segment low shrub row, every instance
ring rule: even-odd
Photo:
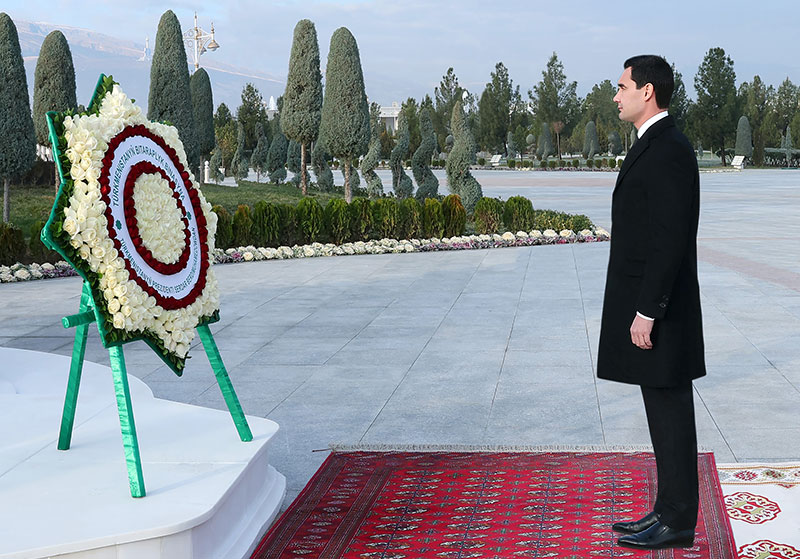
[[[19,228],[10,223],[0,223],[0,265],[10,266],[18,262],[36,262],[40,263],[49,262],[54,263],[62,258],[56,253],[46,248],[40,239],[41,230],[45,226],[45,221],[37,221],[32,226],[30,232],[30,241],[26,243],[24,232]]]
[[[520,196],[513,196],[504,202],[498,199],[485,197],[477,202],[473,216],[476,234],[488,234],[500,232],[505,229],[511,232],[552,229],[558,231],[569,229],[577,232],[586,229],[593,229],[593,224],[587,216],[579,214],[575,215],[549,210],[535,210],[530,199]]]
[[[304,198],[296,206],[259,201],[253,208],[241,204],[232,216],[223,206],[214,206],[213,210],[218,216],[216,246],[222,249],[241,246],[275,247],[307,244],[315,242],[331,242],[336,244],[385,238],[401,239],[447,237],[464,234],[466,227],[466,212],[458,195],[450,195],[441,200],[430,198],[421,203],[413,198],[399,200],[392,198],[367,199],[358,197],[349,204],[342,199],[332,199],[324,207],[313,197]]]

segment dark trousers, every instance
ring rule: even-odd
[[[698,491],[697,446],[692,383],[689,383],[677,387],[661,388],[641,387],[651,439],[656,459],[658,480],[656,501],[653,510],[659,514],[661,522],[676,530],[694,529],[697,521],[699,499]]]

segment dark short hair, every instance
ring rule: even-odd
[[[639,90],[648,83],[652,84],[655,93],[656,103],[659,108],[668,108],[674,88],[674,75],[671,67],[664,58],[656,55],[639,55],[630,58],[624,62],[624,69],[631,68],[631,77]]]

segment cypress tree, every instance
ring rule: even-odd
[[[433,154],[436,150],[436,138],[429,108],[423,108],[420,112],[419,116],[421,133],[421,142],[419,147],[415,152],[412,158],[412,170],[417,186],[416,198],[422,202],[426,198],[434,198],[438,196],[438,188],[439,184],[438,180],[431,170],[429,166]]]
[[[347,28],[341,27],[335,31],[331,39],[326,71],[326,81],[320,127],[320,136],[330,154],[343,160],[345,167],[345,200],[349,203],[352,199],[349,181],[350,160],[365,153],[367,148],[370,136],[370,115],[365,93],[363,76],[358,47],[355,39]]]
[[[245,133],[244,128],[241,122],[238,122],[237,148],[232,160],[231,164],[233,176],[238,180],[247,178],[249,171],[249,163],[244,150],[245,146]]]
[[[269,149],[269,142],[264,131],[263,123],[257,123],[256,128],[256,132],[258,139],[256,146],[252,154],[250,163],[253,169],[257,174],[257,181],[260,181],[260,177],[262,174],[266,175],[268,171],[267,165]]]
[[[549,123],[542,123],[542,130],[539,137],[538,143],[537,154],[541,160],[545,160],[555,152],[552,142],[552,138]]]
[[[30,110],[26,76],[16,27],[10,17],[5,13],[0,13],[0,176],[4,183],[4,197],[3,222],[9,221],[10,205],[10,181],[18,179],[33,166],[36,156],[36,143],[34,125]]]
[[[451,128],[455,138],[453,147],[446,161],[446,171],[448,179],[448,187],[452,193],[460,195],[462,203],[467,212],[471,213],[478,201],[482,196],[482,189],[479,183],[470,173],[470,165],[474,157],[474,140],[467,124],[461,101],[457,101],[454,106],[451,121]]]
[[[380,106],[376,103],[371,103],[370,108],[371,132],[371,138],[368,151],[361,163],[361,170],[367,183],[367,188],[370,198],[378,198],[384,193],[381,178],[374,172],[380,158],[381,147],[380,136],[381,129],[380,114]]]
[[[411,180],[405,172],[403,168],[403,162],[407,155],[410,141],[410,135],[408,127],[408,119],[405,113],[401,111],[398,120],[398,127],[396,137],[396,144],[391,153],[390,160],[390,165],[392,173],[393,190],[398,198],[406,198],[412,195],[413,191],[413,186]]]
[[[738,122],[735,146],[735,155],[742,155],[751,158],[753,154],[753,150],[751,129],[747,117],[743,115],[740,118]]]
[[[329,164],[331,157],[326,148],[322,140],[320,138],[315,142],[311,158],[314,173],[316,177],[319,190],[326,192],[333,190],[334,184],[333,176]]]
[[[288,144],[287,153],[287,164],[288,170],[292,172],[293,174],[291,181],[295,186],[301,186],[301,178],[300,174],[301,162],[301,147],[299,143],[294,140],[290,140]]]
[[[196,172],[199,168],[199,155],[191,97],[190,80],[184,43],[178,18],[171,10],[167,10],[162,16],[159,23],[152,58],[148,104],[148,120],[169,122],[176,127],[185,150],[190,167]]]
[[[617,131],[614,130],[608,134],[608,138],[609,150],[613,156],[617,156],[621,154],[623,149],[621,137]]]
[[[69,45],[61,31],[56,30],[47,35],[41,47],[34,74],[33,111],[34,125],[37,143],[45,146],[49,145],[49,132],[46,120],[46,114],[49,110],[62,112],[77,107],[74,65]]]
[[[320,57],[316,31],[313,23],[306,18],[297,23],[295,28],[283,105],[281,120],[283,133],[289,138],[300,144],[300,182],[303,195],[307,194],[307,147],[317,139],[319,132],[323,94],[320,69]]]
[[[273,137],[268,154],[267,165],[270,181],[274,183],[281,183],[286,178],[287,174],[285,166],[286,166],[288,151],[288,141],[282,132],[279,124],[275,128]]]
[[[583,148],[583,151],[582,155],[588,160],[593,158],[596,153],[600,150],[599,142],[596,125],[594,121],[590,121],[586,123]]]
[[[201,160],[205,160],[214,148],[216,143],[215,138],[213,106],[213,95],[209,77],[205,69],[200,68],[190,77],[190,89],[193,108],[198,154]]]
[[[221,183],[224,179],[224,174],[220,170],[223,164],[222,151],[220,147],[216,145],[209,163],[211,180],[217,183]]]

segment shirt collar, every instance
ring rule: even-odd
[[[637,131],[637,137],[641,138],[650,126],[662,119],[668,116],[668,111],[664,110],[649,118]]]

